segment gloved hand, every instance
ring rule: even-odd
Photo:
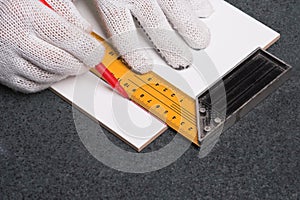
[[[26,92],[34,92],[39,91],[48,87],[52,84],[71,75],[75,75],[86,71],[100,62],[104,54],[104,47],[86,32],[91,29],[88,23],[83,20],[70,0],[47,0],[50,6],[54,8],[56,13],[41,3],[37,0],[0,0],[0,83],[19,91]]]
[[[208,46],[210,39],[210,33],[207,27],[198,17],[205,17],[211,15],[212,9],[207,0],[94,0],[105,25],[112,44],[119,52],[123,58],[134,71],[141,73],[145,73],[151,70],[153,66],[151,59],[147,55],[146,51],[139,47],[139,41],[134,19],[135,18],[157,51],[166,61],[170,65],[176,69],[183,69],[192,64],[192,55],[188,48],[188,46],[179,39],[173,30],[170,24],[171,23],[188,45],[194,49],[202,49]]]

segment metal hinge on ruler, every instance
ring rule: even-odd
[[[292,67],[269,53],[259,48],[257,49],[241,62],[229,73],[207,90],[196,98],[197,121],[198,135],[198,140],[201,145],[202,156],[204,156],[211,150],[218,140],[221,133],[228,128],[245,115],[261,101],[288,79]]]

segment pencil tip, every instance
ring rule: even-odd
[[[116,84],[115,90],[122,96],[127,99],[130,99],[127,93],[124,89],[119,83],[117,86]]]

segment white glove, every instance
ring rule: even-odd
[[[132,67],[134,71],[141,73],[145,73],[151,70],[153,66],[151,59],[149,59],[146,52],[142,49],[138,48],[139,41],[136,27],[133,18],[137,19],[138,22],[156,49],[169,65],[176,69],[183,69],[192,64],[192,55],[188,48],[176,35],[169,23],[169,21],[191,48],[198,49],[202,49],[208,46],[210,39],[210,33],[207,27],[198,17],[204,17],[209,15],[213,10],[202,9],[205,7],[212,8],[207,0],[200,0],[200,3],[196,0],[95,0],[97,6],[100,14],[107,29],[108,34],[112,43],[122,56],[125,61]]]
[[[90,30],[88,23],[83,20],[70,0],[50,0],[46,1],[57,11],[55,12],[44,5],[37,0],[0,0],[0,82],[5,85],[19,91],[26,92],[34,92],[42,90],[48,87],[52,84],[71,75],[75,75],[86,71],[100,62],[104,54],[104,47],[87,33],[83,30]]]
[[[214,11],[212,6],[208,0],[190,0],[191,6],[196,15],[201,18],[205,18],[210,16]]]

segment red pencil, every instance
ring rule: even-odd
[[[101,74],[101,75],[104,80],[115,90],[122,96],[125,98],[129,99],[129,97],[127,93],[124,89],[120,84],[120,83],[110,71],[101,63],[94,68]]]
[[[111,72],[101,63],[94,68],[101,74],[101,75],[104,80],[116,91],[122,96],[125,98],[129,99],[129,97],[127,93],[124,89],[120,84],[119,82]],[[38,0],[48,7],[52,9],[50,5],[45,1],[47,0]]]

